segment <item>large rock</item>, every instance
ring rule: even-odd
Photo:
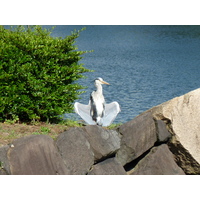
[[[200,100],[200,89],[198,89],[181,96],[173,99],[169,101],[157,106],[153,108],[148,111],[152,112],[153,116],[158,119],[165,120],[168,124],[169,127],[173,133],[175,138],[173,138],[171,146],[171,150],[175,150],[174,153],[176,154],[177,158],[176,158],[183,169],[187,171],[187,173],[191,174],[200,173],[200,132],[200,122],[199,118],[200,114],[200,108],[199,104]],[[179,148],[179,150],[175,149]],[[190,162],[187,161],[190,160]]]
[[[94,163],[94,154],[89,143],[84,134],[85,134],[82,128],[75,127],[59,135],[56,142],[57,146],[66,166],[69,168],[72,173],[72,174],[79,175],[86,174]]]
[[[13,147],[9,149],[7,154],[10,165],[10,168],[11,174],[16,175],[43,175],[70,174],[70,172],[66,167],[57,149],[54,145],[54,143],[53,139],[48,136],[44,135],[30,135],[32,136],[28,136],[15,140],[13,143]]]
[[[116,157],[122,164],[123,165],[130,162],[138,157],[148,150],[154,145],[157,140],[155,123],[152,117],[151,113],[145,113],[138,116],[132,120],[120,126],[119,131],[122,135],[121,144],[121,146],[119,150],[116,155]]]
[[[95,158],[95,161],[97,161],[105,157],[107,157],[111,155],[117,151],[120,147],[120,140],[119,133],[113,130],[108,130],[99,126],[95,125],[89,125],[84,127],[85,133],[85,135],[91,146],[93,150]]]
[[[126,172],[121,164],[114,158],[109,158],[111,159],[106,159],[106,160],[97,164],[93,166],[91,171],[87,174],[90,175],[126,175]]]
[[[129,172],[129,174],[134,175],[183,175],[185,174],[182,169],[178,166],[174,160],[173,154],[170,151],[167,145],[166,144],[162,144],[161,146],[155,147],[152,148],[149,154],[148,154],[136,165],[134,169]]]
[[[10,174],[10,169],[9,160],[8,162],[7,154],[9,147],[10,146],[6,145],[1,147],[0,148],[0,175],[3,175]]]

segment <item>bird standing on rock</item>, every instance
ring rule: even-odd
[[[82,104],[77,102],[74,104],[75,112],[80,115],[81,118],[87,123],[91,125],[109,126],[114,120],[119,112],[120,112],[120,107],[117,101],[107,104],[106,105],[105,100],[103,95],[103,91],[102,84],[104,84],[111,85],[105,81],[101,78],[100,77],[95,79],[94,84],[96,88],[96,91],[93,91],[90,96],[89,104],[87,105]]]

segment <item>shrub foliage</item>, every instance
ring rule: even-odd
[[[18,26],[13,29],[6,29],[2,26],[0,26],[0,106],[0,121],[4,121],[7,119],[18,119],[21,121],[30,121],[34,120],[41,121],[53,120],[57,119],[59,115],[73,111],[73,103],[79,96],[81,92],[79,90],[84,88],[75,81],[84,77],[83,73],[91,71],[83,67],[79,62],[83,56],[80,56],[88,51],[78,51],[76,45],[74,45],[76,39],[79,35],[80,31],[75,31],[65,38],[51,37],[51,31],[44,29],[40,26],[34,26],[30,27]]]

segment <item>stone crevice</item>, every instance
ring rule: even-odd
[[[181,167],[184,172],[189,175],[195,175],[200,174],[200,165],[193,157],[182,145],[176,138],[176,136],[173,136],[173,137],[168,143],[169,148],[172,153],[174,154],[175,158],[175,160],[178,166]]]
[[[134,160],[130,162],[125,165],[124,164],[124,168],[127,173],[132,170],[134,169],[134,168],[139,162],[141,160],[150,152],[151,148],[149,149],[140,156]]]

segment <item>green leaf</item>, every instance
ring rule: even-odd
[[[64,38],[54,38],[50,36],[52,30],[43,29],[41,26],[21,26],[13,27],[8,30],[0,26],[0,90],[1,94],[0,103],[0,121],[13,120],[13,116],[17,116],[20,121],[26,121],[39,120],[43,121],[50,120],[54,120],[64,113],[68,113],[73,111],[73,104],[74,102],[82,92],[78,91],[85,88],[84,87],[76,83],[77,79],[84,78],[84,72],[90,72],[91,70],[84,68],[82,63],[80,63],[83,54],[88,53],[88,51],[78,51],[78,47],[74,45],[82,30],[72,32],[72,34]]]

